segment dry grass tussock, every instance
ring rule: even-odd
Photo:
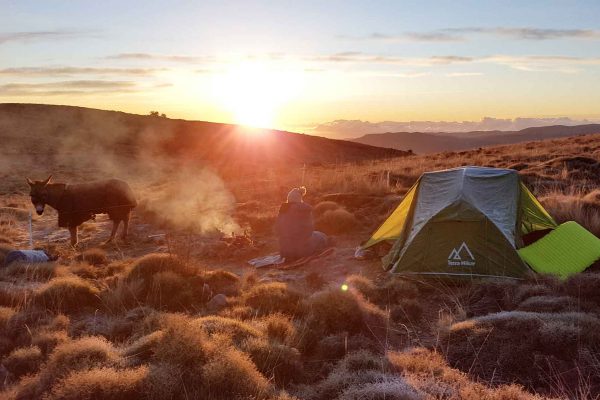
[[[575,221],[596,235],[600,237],[600,190],[595,190],[587,194],[577,193],[567,194],[560,192],[550,192],[540,199],[541,202],[546,209],[555,219],[559,224],[568,221]]]
[[[103,301],[107,308],[115,312],[137,307],[142,304],[146,304],[154,308],[175,311],[182,311],[190,309],[197,309],[210,298],[210,288],[205,283],[200,270],[193,266],[186,264],[177,257],[166,254],[150,254],[138,260],[116,279],[102,295]]]
[[[0,269],[0,279],[4,281],[37,281],[42,282],[47,281],[58,276],[66,275],[65,267],[58,265],[55,263],[47,263],[31,264],[20,262],[14,262],[5,268]]]
[[[345,234],[350,233],[358,227],[359,223],[356,216],[338,204],[332,201],[324,201],[317,204],[314,208],[315,224],[315,228],[328,234]]]
[[[105,251],[99,248],[91,248],[93,249],[88,249],[79,254],[76,258],[76,260],[81,261],[87,262],[91,265],[103,265],[108,263],[107,255]]]
[[[100,303],[99,295],[100,291],[90,282],[75,276],[66,276],[64,277],[54,278],[39,288],[35,293],[31,301],[36,307],[51,310],[56,313],[79,313],[88,309],[96,309]]]
[[[23,375],[36,372],[39,368],[43,358],[41,350],[35,346],[30,347],[25,347],[14,350],[2,360],[2,364],[16,379]]]
[[[280,312],[292,315],[302,314],[304,311],[301,294],[295,290],[290,288],[286,283],[280,282],[271,282],[269,283],[261,283],[249,288],[242,293],[241,297],[244,304],[251,307],[261,314],[266,314],[276,312]]]
[[[143,394],[143,390],[149,372],[147,366],[141,366],[134,369],[117,369],[108,367],[96,368],[74,372],[57,382],[53,387],[48,397],[49,400],[84,400],[105,399],[124,400],[138,398]]]

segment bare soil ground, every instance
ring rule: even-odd
[[[0,260],[8,249],[27,246],[30,205],[25,177],[43,178],[52,171],[57,181],[76,182],[117,175],[131,182],[141,201],[133,216],[130,241],[103,246],[111,225],[103,215],[81,227],[79,248],[69,248],[67,231],[56,229],[56,215],[51,209],[33,220],[34,244],[60,255],[58,263],[38,265],[13,265],[0,271],[0,380],[3,385],[0,397],[26,399],[214,398],[219,399],[471,399],[598,398],[600,391],[600,295],[600,275],[588,272],[564,282],[538,275],[521,282],[451,282],[403,279],[383,273],[379,260],[355,261],[354,250],[390,213],[422,172],[463,165],[482,165],[517,168],[525,181],[558,220],[573,219],[600,235],[600,134],[470,151],[332,165],[288,166],[275,165],[237,171],[202,168],[198,163],[175,164],[167,157],[144,158],[131,168],[131,156],[88,153],[44,155],[42,163],[16,153],[4,158],[0,182]],[[272,227],[279,205],[290,188],[303,183],[309,188],[306,201],[315,206],[316,226],[336,238],[336,252],[294,270],[266,268],[255,270],[246,263],[247,259],[277,251]],[[94,158],[110,159],[110,169]]]

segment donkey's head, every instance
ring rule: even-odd
[[[40,181],[33,181],[27,177],[27,182],[30,187],[30,191],[31,201],[35,208],[38,215],[42,215],[44,211],[45,206],[47,202],[48,194],[48,185],[51,180],[52,176],[49,176],[48,179]]]

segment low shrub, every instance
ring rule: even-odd
[[[201,374],[201,366],[206,363],[208,359],[214,350],[214,345],[210,342],[208,337],[200,325],[191,323],[191,319],[178,315],[170,315],[161,323],[164,332],[156,343],[154,359],[160,362],[173,364],[181,368],[185,377],[192,379]]]
[[[43,360],[43,355],[39,348],[35,346],[25,347],[14,350],[6,357],[2,360],[2,364],[14,377],[18,378],[23,375],[36,372],[39,368]]]
[[[493,400],[542,400],[542,398],[525,392],[522,388],[516,385],[503,385],[490,387],[472,380],[464,373],[449,367],[444,359],[439,353],[423,348],[415,348],[400,352],[388,352],[387,360],[393,372],[406,378],[411,384],[414,390],[419,392],[422,398],[458,398],[468,400],[488,399]]]
[[[322,338],[328,335],[345,332],[351,335],[362,333],[368,335],[376,335],[386,328],[384,312],[365,300],[360,294],[335,288],[331,288],[317,293],[310,298],[308,303],[309,311],[307,318],[306,327],[302,333],[303,347],[311,348]]]
[[[255,309],[261,314],[267,314],[275,312],[279,312],[291,315],[299,315],[303,313],[301,293],[289,288],[287,284],[282,282],[271,282],[258,284],[243,291],[241,297],[244,304]]]
[[[315,228],[325,233],[334,235],[341,234],[345,234],[353,231],[359,224],[357,219],[354,214],[342,208],[325,211],[323,214],[315,218]]]
[[[233,348],[226,348],[215,354],[213,358],[204,365],[202,371],[202,375],[204,382],[204,394],[203,398],[208,398],[218,400],[228,400],[236,398],[246,398],[259,399],[267,397],[270,390],[270,386],[267,380],[257,369],[254,363],[249,359],[247,355]]]
[[[148,365],[148,373],[146,381],[144,385],[144,398],[150,400],[178,399],[195,398],[201,397],[193,397],[197,391],[195,385],[190,388],[188,382],[182,381],[182,375],[178,366],[173,364],[161,362],[155,362]]]
[[[416,390],[401,377],[393,376],[388,376],[378,381],[351,386],[343,390],[337,398],[341,400],[355,400],[374,399],[397,400],[420,400],[424,398],[423,395]]]
[[[580,379],[586,379],[594,388],[600,388],[600,374],[589,376],[579,368],[577,363],[585,353],[597,352],[600,339],[600,320],[595,315],[577,312],[557,313],[544,313],[517,311],[497,313],[479,317],[454,324],[448,332],[442,335],[440,347],[452,366],[464,371],[469,371],[483,380],[494,380],[516,382],[532,389],[545,386],[554,379],[565,380],[570,385],[576,385]]]
[[[270,314],[260,320],[259,324],[264,330],[268,338],[282,343],[290,343],[294,340],[296,332],[295,326],[287,315],[276,313],[274,314]]]
[[[68,276],[53,279],[36,291],[33,298],[33,302],[36,306],[46,308],[57,313],[72,313],[81,312],[88,308],[96,308],[100,305],[99,290],[87,281],[75,276]]]
[[[237,295],[240,289],[241,283],[239,276],[228,271],[222,270],[207,271],[203,276],[204,280],[208,285],[213,293],[217,294],[221,293],[230,296]]]
[[[36,333],[31,340],[32,345],[38,347],[41,351],[44,356],[45,356],[52,352],[57,345],[67,342],[69,338],[66,331],[42,331]]]
[[[28,288],[18,287],[13,287],[8,285],[0,286],[0,306],[21,308],[29,302],[31,298],[32,289]]]
[[[600,273],[582,273],[571,276],[564,284],[564,292],[580,302],[591,302],[600,307],[600,293],[597,288],[600,287]]]
[[[418,322],[421,318],[423,314],[424,310],[419,300],[411,299],[404,299],[394,306],[391,310],[390,316],[392,320],[396,322],[409,323],[414,323]]]
[[[385,359],[374,355],[365,351],[360,351],[351,353],[338,362],[325,379],[310,387],[304,387],[300,389],[299,397],[317,400],[344,399],[343,394],[348,390],[357,389],[365,385],[380,382],[386,379],[385,368]]]
[[[259,337],[263,336],[262,332],[250,324],[246,322],[224,317],[214,316],[208,316],[196,319],[192,323],[211,337],[224,337],[236,344],[238,344],[247,339],[253,337]]]
[[[350,353],[360,350],[366,350],[372,353],[380,353],[382,350],[382,346],[372,338],[365,336],[361,334],[350,336],[346,333],[340,333],[326,336],[318,341],[314,352],[314,356],[319,359],[340,359]]]
[[[420,296],[419,287],[415,284],[400,277],[393,276],[386,279],[381,285],[377,286],[377,302],[382,304],[391,305],[395,304],[405,299],[413,299]]]
[[[70,266],[70,272],[82,278],[87,279],[95,279],[99,277],[98,269],[93,265],[86,263],[79,263]]]
[[[4,268],[4,263],[6,255],[11,251],[14,250],[14,247],[4,242],[0,242],[0,266]]]
[[[164,331],[158,330],[139,338],[125,348],[122,355],[130,359],[134,359],[140,362],[145,362],[149,360],[154,356],[156,347],[160,344],[164,336]]]
[[[162,271],[153,275],[152,284],[151,289],[147,291],[144,301],[147,305],[159,310],[179,311],[187,309],[191,307],[199,300],[198,291],[191,287],[189,279],[172,271]]]
[[[568,221],[575,221],[597,236],[600,236],[600,210],[597,203],[596,194],[592,192],[582,198],[576,195],[570,195],[559,193],[551,193],[541,198],[540,201],[546,210],[553,216],[557,223],[562,223]]]
[[[208,286],[204,285],[203,280],[196,268],[188,266],[175,257],[164,254],[151,254],[143,257],[133,264],[123,279],[117,279],[103,295],[103,301],[109,309],[115,312],[120,310],[145,305],[159,310],[172,311],[179,311],[198,310],[210,297]]]
[[[44,282],[49,280],[61,274],[61,270],[65,268],[60,266],[55,263],[44,263],[32,264],[20,262],[13,262],[7,267],[0,270],[0,279],[5,280],[22,280]]]
[[[7,330],[9,326],[9,323],[13,317],[17,314],[17,310],[13,308],[10,307],[0,306],[0,333],[6,333]]]
[[[244,320],[250,319],[256,316],[257,312],[252,308],[248,306],[236,305],[236,306],[224,308],[224,309],[220,311],[218,315],[224,317],[233,319]]]
[[[516,306],[515,301],[515,293],[519,285],[512,281],[505,280],[503,281],[494,281],[484,282],[473,285],[468,296],[464,301],[464,305],[468,316],[478,316],[496,312],[513,310]]]
[[[285,385],[292,381],[297,381],[303,379],[303,366],[300,353],[297,349],[277,342],[270,342],[263,338],[252,337],[246,340],[240,345],[241,350],[248,354],[260,372],[266,377],[274,380],[275,383],[281,386]]]
[[[149,254],[137,260],[130,269],[127,274],[127,280],[133,280],[140,279],[144,281],[145,286],[150,286],[154,275],[160,272],[170,271],[179,275],[188,277],[197,275],[197,271],[192,267],[188,266],[175,256],[167,254],[157,254]]]
[[[376,301],[378,296],[377,288],[375,284],[369,279],[362,275],[354,274],[347,277],[346,282],[350,289],[358,290],[364,297],[371,301]]]
[[[43,373],[50,374],[54,378],[65,375],[68,371],[91,368],[91,367],[117,364],[120,360],[119,354],[112,344],[102,337],[92,336],[86,336],[78,339],[65,342],[57,345],[50,355]]]
[[[48,392],[55,384],[76,371],[86,371],[94,368],[109,367],[116,367],[121,361],[116,349],[107,341],[104,338],[89,336],[58,344],[49,356],[47,361],[39,374],[24,384],[20,384],[16,390],[16,398],[41,398],[43,394]],[[76,388],[69,388],[73,390]]]
[[[78,255],[77,254],[76,260],[86,262],[92,265],[96,266],[103,265],[108,263],[108,258],[106,253],[103,249],[97,248],[92,248],[84,251]]]
[[[335,210],[342,208],[339,204],[333,201],[324,201],[317,203],[313,208],[313,212],[316,217],[319,217],[325,213],[325,212]]]
[[[534,296],[526,299],[519,304],[517,308],[518,311],[527,311],[545,313],[559,312],[576,311],[577,307],[576,301],[572,298],[568,296]]]
[[[556,288],[550,287],[544,284],[535,283],[533,284],[523,284],[519,285],[515,288],[514,295],[512,301],[514,305],[517,305],[531,297],[540,296],[554,295],[556,292]]]
[[[111,400],[126,400],[142,397],[148,372],[148,366],[141,366],[134,369],[119,369],[106,367],[80,371],[75,371],[55,384],[46,398],[49,400],[92,400],[102,399]]]
[[[117,342],[126,340],[133,332],[136,325],[135,321],[128,319],[123,315],[114,315],[96,312],[92,315],[88,315],[73,322],[70,329],[70,333],[74,336],[87,335],[101,336],[113,341]]]

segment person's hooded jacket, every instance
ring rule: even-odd
[[[313,249],[311,243],[311,239],[314,229],[312,210],[311,206],[303,202],[288,202],[281,205],[275,226],[275,230],[279,240],[280,252],[281,256],[287,259],[295,259],[311,255]]]

